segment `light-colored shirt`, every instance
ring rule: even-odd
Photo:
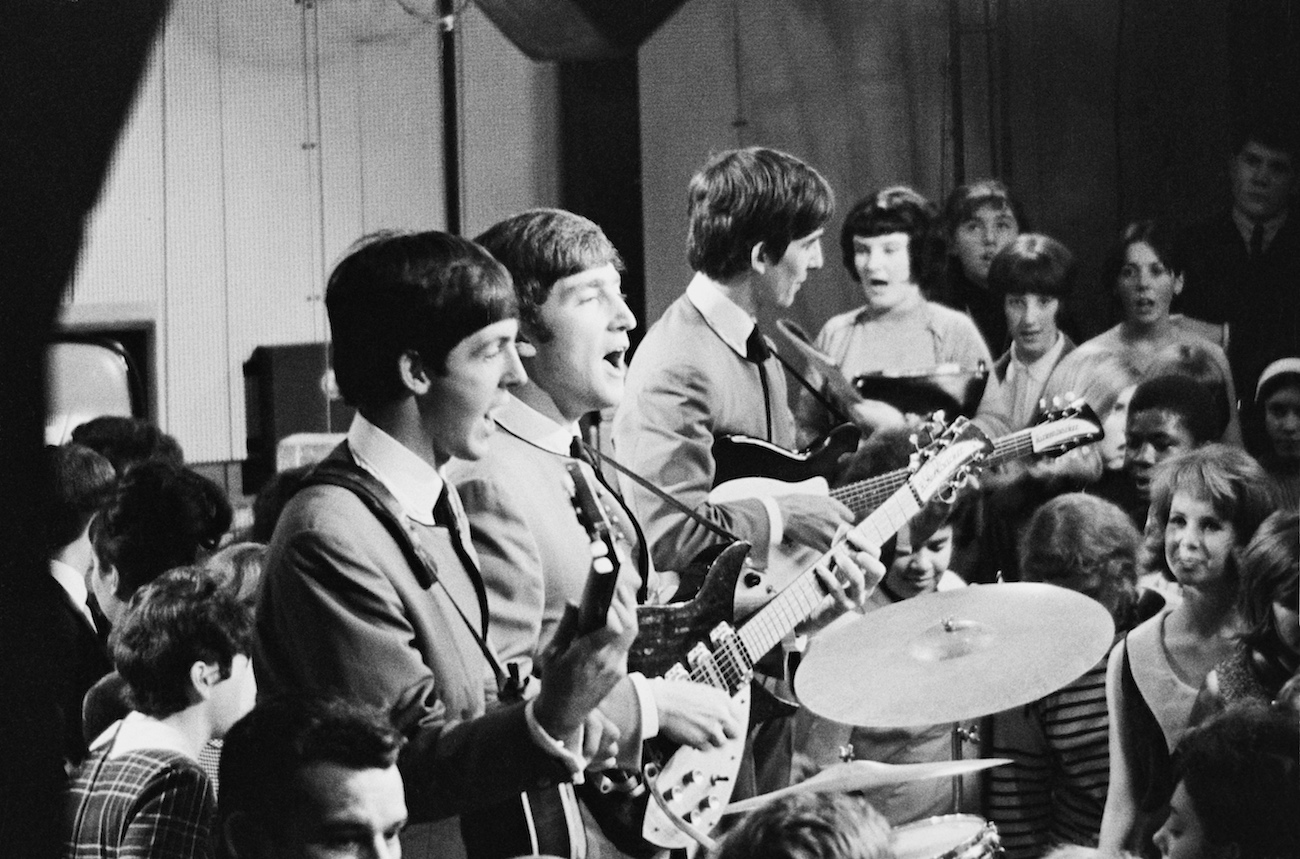
[[[686,297],[699,312],[709,326],[728,347],[747,360],[748,351],[747,342],[756,325],[756,320],[745,310],[731,300],[717,283],[703,273],[697,272],[686,288]],[[770,547],[775,549],[784,539],[784,519],[774,498],[764,496],[759,498],[764,507],[769,521]]]
[[[92,629],[98,629],[88,604],[88,591],[84,574],[62,561],[51,559],[50,564],[50,572],[54,579],[68,595],[73,605],[77,607],[86,618]]]
[[[1001,382],[991,376],[978,412],[982,415],[997,409],[1004,415],[1010,431],[1017,431],[1030,425],[1034,418],[1046,384],[1064,349],[1067,340],[1059,331],[1056,341],[1050,349],[1035,361],[1026,364],[1020,356],[1017,346],[1013,343],[1005,375]]]

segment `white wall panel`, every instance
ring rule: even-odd
[[[472,4],[461,18],[460,28],[463,134],[463,230],[470,237],[512,213],[533,207],[558,205],[559,196],[558,160],[559,156],[558,79],[555,64],[532,61],[520,51]]]

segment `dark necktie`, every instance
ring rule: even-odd
[[[755,364],[758,370],[764,398],[767,440],[772,442],[772,420],[769,383],[764,363],[772,353],[759,328],[756,324],[752,329],[746,341],[746,360]]]
[[[1262,256],[1264,249],[1264,228],[1262,224],[1256,224],[1252,231],[1250,239],[1250,259],[1257,260]]]
[[[473,555],[465,545],[464,536],[461,526],[464,514],[460,507],[458,498],[453,500],[449,485],[445,483],[432,511],[436,525],[447,528],[454,549],[458,557],[472,575],[478,568]]]
[[[596,454],[581,438],[575,436],[571,442],[570,454],[573,458],[585,463],[591,468],[600,484],[622,509],[625,518],[635,532],[638,568],[641,578],[641,585],[638,591],[638,601],[643,603],[647,599],[650,567],[646,540],[638,522],[624,503],[621,495],[606,480]]]

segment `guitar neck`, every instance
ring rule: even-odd
[[[852,512],[855,518],[861,517],[881,506],[906,483],[911,473],[910,469],[905,468],[829,490],[830,495],[845,504]],[[994,466],[1026,456],[1033,452],[1033,427],[1003,437],[995,441],[992,452],[985,461],[988,466]]]
[[[833,552],[827,552],[811,567],[800,575],[765,606],[753,615],[738,631],[736,638],[726,644],[733,650],[724,660],[739,670],[741,666],[748,666],[777,644],[800,623],[809,617],[827,594],[816,574],[817,570],[829,571]],[[853,529],[874,545],[881,545],[896,533],[921,507],[915,491],[909,490],[894,493]]]

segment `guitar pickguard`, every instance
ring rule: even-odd
[[[734,789],[744,750],[745,738],[744,734],[720,746],[703,751],[683,746],[667,760],[660,770],[655,783],[666,804],[678,816],[705,833],[711,831],[720,819]],[[677,826],[656,800],[651,800],[647,805],[642,835],[649,842],[665,848],[686,848],[696,843]],[[732,699],[747,717],[750,701],[750,687],[747,682]]]

